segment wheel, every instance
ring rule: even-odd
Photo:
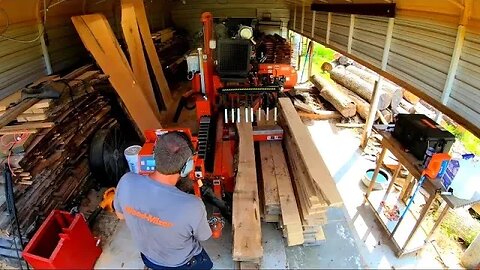
[[[116,186],[121,177],[128,171],[128,165],[123,153],[126,147],[126,140],[118,126],[107,129],[102,129],[97,131],[91,141],[89,152],[89,163],[92,174],[101,184],[109,187]]]

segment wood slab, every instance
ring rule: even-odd
[[[284,128],[291,132],[292,138],[298,149],[298,152],[305,166],[306,172],[320,190],[322,193],[329,206],[341,206],[343,203],[335,183],[326,165],[315,146],[315,145],[307,128],[301,120],[289,98],[279,98],[280,114],[284,123]]]
[[[233,197],[232,226],[233,228],[233,260],[238,261],[259,261],[263,255],[259,201],[256,172],[255,156],[254,152],[253,131],[251,123],[239,122],[237,126],[239,140],[238,151],[238,169],[236,177],[236,182]]]
[[[143,130],[154,128],[161,128],[161,124],[160,120],[150,105],[140,86],[136,81],[132,71],[129,66],[127,59],[120,47],[116,38],[105,16],[100,14],[93,14],[89,15],[77,16],[72,17],[72,21],[84,44],[91,53],[105,74],[109,75],[109,80],[125,105],[131,117],[137,125],[138,129]]]
[[[259,142],[259,146],[261,158],[261,166],[263,181],[264,203],[264,215],[276,215],[280,214],[280,202],[278,190],[277,179],[275,173],[275,167],[271,147],[270,148],[271,142]]]

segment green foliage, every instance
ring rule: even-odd
[[[450,124],[444,124],[444,128],[448,130],[450,132],[459,140],[460,140],[466,149],[471,152],[477,156],[480,156],[480,139],[476,137],[470,132],[458,126]]]
[[[314,52],[312,58],[313,62],[312,65],[312,73],[314,74],[318,74],[322,73],[321,66],[324,62],[331,62],[335,59],[334,58],[335,51],[324,46],[320,44],[316,43],[314,47]]]

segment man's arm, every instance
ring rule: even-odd
[[[197,227],[194,230],[194,237],[199,241],[205,241],[209,239],[211,237],[212,233],[211,229],[208,223],[206,211],[202,203],[202,209],[201,207],[202,215],[199,222]]]
[[[121,191],[121,187],[122,179],[120,179],[116,189],[113,203],[114,211],[117,216],[120,220],[123,220],[124,218],[122,207],[121,207],[119,195]]]

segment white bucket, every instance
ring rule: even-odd
[[[139,173],[139,169],[138,154],[140,151],[142,147],[138,145],[133,145],[131,146],[126,148],[124,152],[124,155],[127,161],[130,171],[135,173]]]

